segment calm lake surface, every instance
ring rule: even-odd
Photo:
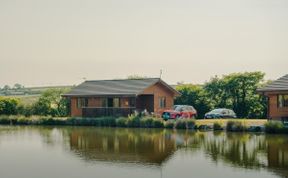
[[[93,178],[157,178],[163,177],[168,178],[193,177],[197,178],[214,177],[252,178],[259,177],[263,178],[278,177],[288,177],[288,136],[280,135],[251,134],[216,132],[205,132],[179,131],[156,129],[133,129],[111,128],[77,127],[70,127],[0,126],[0,178],[7,178]]]

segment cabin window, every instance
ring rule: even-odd
[[[110,107],[119,108],[120,106],[120,99],[118,98],[108,98],[108,107]]]
[[[103,108],[107,107],[107,98],[101,98],[101,107],[105,107]]]
[[[284,107],[288,107],[288,95],[278,95],[277,99],[278,97],[278,107],[280,108]]]
[[[165,108],[166,106],[166,97],[159,97],[159,107],[161,108]]]
[[[77,108],[87,107],[88,105],[88,98],[78,98],[77,101]]]
[[[134,98],[130,98],[130,102],[129,100],[130,104],[130,107],[135,107],[136,102],[135,104],[136,99]]]

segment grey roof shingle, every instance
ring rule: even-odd
[[[150,86],[155,84],[160,81],[163,82],[161,79],[157,78],[148,78],[146,79],[138,79],[116,80],[102,80],[86,81],[72,89],[69,93],[64,94],[63,96],[92,96],[111,95],[135,95],[139,94],[144,91],[144,90]]]
[[[288,91],[288,74],[276,80],[264,87],[257,90],[257,91],[261,92],[270,91]]]

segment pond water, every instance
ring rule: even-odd
[[[195,177],[199,178],[212,177],[231,177],[236,178],[259,177],[263,178],[278,177],[288,177],[288,136],[282,135],[274,135],[239,133],[179,131],[156,129],[99,128],[89,127],[60,127],[0,126],[0,177],[7,178],[84,178],[96,177],[103,178],[160,178]]]

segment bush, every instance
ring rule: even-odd
[[[173,120],[169,120],[165,122],[164,127],[166,128],[170,128],[170,129],[174,128],[175,124],[175,121]]]
[[[1,124],[5,125],[10,124],[11,120],[10,122],[9,116],[3,115],[1,116],[0,117],[0,124]]]
[[[119,127],[127,127],[127,118],[123,117],[119,117],[121,118],[116,119],[116,126]]]
[[[154,118],[153,121],[153,125],[152,123],[153,128],[163,128],[164,126],[164,124],[162,120],[160,119]]]
[[[270,121],[266,123],[265,126],[265,131],[268,133],[288,133],[288,128],[285,128],[284,124],[282,122],[278,121]]]
[[[195,125],[195,120],[193,119],[180,119],[176,121],[175,126],[176,129],[193,129]]]
[[[248,127],[246,126],[244,122],[240,121],[228,121],[227,124],[226,129],[227,131],[231,131],[240,132],[247,131]]]
[[[213,129],[216,130],[223,130],[223,125],[219,122],[214,122],[213,125]]]
[[[141,117],[140,116],[132,115],[130,116],[129,116],[126,122],[128,128],[129,127],[140,127],[140,119]]]
[[[17,108],[19,104],[19,100],[14,98],[6,98],[0,97],[0,115],[16,115],[17,113]]]
[[[145,128],[153,128],[153,124],[154,120],[153,118],[148,117],[146,118],[142,118],[140,121],[140,127]]]
[[[104,118],[100,118],[101,124],[101,126],[111,127],[115,127],[116,125],[116,118],[112,117],[102,117]]]

